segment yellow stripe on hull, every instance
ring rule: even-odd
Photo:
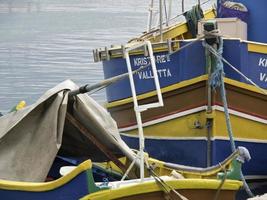
[[[207,75],[203,75],[189,80],[184,81],[165,87],[161,89],[161,91],[163,94],[169,92],[183,88],[199,82],[206,81],[208,80],[208,76]],[[224,78],[224,81],[225,83],[238,88],[257,93],[258,94],[264,94],[263,92],[254,86],[249,84],[244,83],[234,80],[228,78]],[[128,98],[108,103],[104,106],[109,109],[119,106],[125,105],[126,104],[134,102],[131,96],[130,98]],[[156,91],[153,91],[137,96],[137,99],[140,100],[146,99],[151,97],[156,96]],[[267,90],[263,90],[266,92],[267,92]]]
[[[266,140],[267,143],[267,124],[262,123],[248,119],[243,118],[235,115],[230,115],[230,118],[232,126],[234,137],[239,139]],[[220,111],[216,111],[216,114],[214,123],[214,127],[213,136],[216,137],[228,137],[227,130],[224,113]]]
[[[176,138],[174,139],[185,138],[183,139],[205,138],[207,135],[207,130],[206,126],[207,116],[206,111],[202,111],[184,116],[150,125],[144,127],[144,133],[145,137],[159,139],[163,138],[168,139]],[[247,140],[245,139],[254,140],[263,140],[267,142],[267,124],[253,120],[244,118],[244,117],[231,114],[230,118],[232,125],[233,132],[236,139]],[[228,138],[228,136],[224,113],[222,111],[214,110],[212,115],[213,119],[212,137],[216,138]],[[137,135],[137,128],[129,131],[124,131],[127,135],[131,135],[133,136]],[[200,125],[197,128],[196,124]]]
[[[248,43],[248,51],[251,52],[266,54],[267,54],[267,44],[265,43],[249,42]]]
[[[114,189],[106,190],[99,192],[94,193],[83,198],[80,200],[101,200],[105,199],[106,200],[123,198],[132,196],[134,195],[150,193],[160,191],[162,191],[162,187],[156,182],[154,181],[150,181],[152,182],[148,182],[140,183],[129,186],[122,187]],[[176,190],[182,189],[197,190],[217,190],[220,184],[221,184],[221,180],[196,179],[182,179],[178,180],[166,180],[165,183],[171,187]],[[221,190],[238,190],[242,185],[241,181],[226,180],[222,186]]]
[[[174,39],[175,38],[183,39],[184,35],[189,33],[188,30],[188,28],[186,22],[182,22],[182,23],[172,26],[168,29],[163,31],[163,40],[166,40],[170,38]],[[210,9],[204,13],[204,18],[207,19],[214,19],[215,17],[215,11],[214,9]],[[152,42],[158,42],[160,41],[160,37],[159,35],[155,36],[157,37],[153,36],[147,38],[143,37],[146,39],[148,39]],[[187,39],[192,38],[191,33],[188,37],[189,38]]]
[[[87,170],[92,168],[92,164],[91,160],[86,160],[78,166],[72,171],[66,175],[56,180],[49,182],[39,182],[41,183],[33,182],[20,182],[16,181],[0,180],[0,189],[9,190],[15,190],[31,192],[43,192],[56,189],[63,186],[69,182],[81,173],[86,171]]]
[[[207,81],[208,79],[208,75],[203,75],[192,79],[180,82],[176,84],[171,85],[161,89],[161,91],[163,94],[165,93],[189,86],[196,83],[203,81]],[[132,97],[127,98],[109,103],[107,103],[105,107],[109,109],[115,107],[130,103],[134,102],[133,101]],[[153,91],[140,95],[137,96],[137,99],[140,100],[148,98],[155,96],[157,95],[156,91]]]
[[[144,127],[144,135],[147,137],[199,137],[206,137],[207,134],[205,129],[198,129],[194,128],[194,122],[199,122],[203,125],[204,125],[206,120],[206,116],[205,112],[199,112],[193,114],[182,117],[181,117],[163,122],[148,126]],[[137,135],[137,129],[129,131],[126,133],[132,135]]]

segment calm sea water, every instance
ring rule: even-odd
[[[92,49],[113,44],[122,44],[127,42],[131,38],[141,34],[146,27],[146,19],[149,0],[36,0],[0,0],[0,112],[6,112],[21,100],[26,100],[27,104],[30,104],[37,100],[46,90],[67,79],[72,79],[79,85],[96,83],[103,79],[103,76],[101,63],[94,63],[92,56]],[[101,91],[92,95],[98,102],[105,102],[105,91]],[[174,10],[181,10],[179,3],[173,3]],[[186,7],[190,7],[194,1],[190,0]]]

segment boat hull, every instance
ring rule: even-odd
[[[201,41],[197,41],[193,45],[169,55],[168,48],[163,48],[159,50],[155,50],[154,54],[156,62],[160,84],[162,88],[206,74],[206,70],[205,51]],[[223,57],[239,70],[241,72],[262,88],[267,88],[267,45],[250,42],[231,39],[224,39],[224,50]],[[108,102],[116,101],[131,97],[130,85],[129,80],[125,79],[117,82],[107,87],[106,89]],[[103,60],[103,70],[105,79],[113,77],[127,72],[126,62],[121,53],[120,55],[109,60]],[[148,68],[138,72],[134,77],[136,89],[138,95],[146,93],[155,90],[151,68]],[[149,62],[149,58],[143,55],[144,52],[140,53],[132,53],[130,59],[133,70],[140,68],[142,66],[146,66]],[[224,66],[225,77],[241,82],[248,83],[247,80],[227,65]],[[175,50],[190,43],[192,41],[178,41]],[[110,53],[112,56],[112,51]]]
[[[89,193],[88,188],[84,183],[84,182],[88,180],[84,180],[85,176],[81,174],[68,184],[63,187],[57,189],[46,191],[40,191],[36,192],[28,190],[29,191],[14,190],[4,189],[0,189],[0,196],[6,200],[12,200],[16,199],[27,200],[45,200],[49,199],[68,200],[78,199],[81,197]]]
[[[149,155],[163,161],[177,163],[185,165],[200,167],[207,167],[207,140],[205,139],[202,140],[198,139],[184,139],[179,138],[175,139],[157,139],[145,138],[146,151],[149,152]],[[251,153],[252,158],[250,162],[246,163],[243,167],[243,171],[247,178],[254,179],[267,179],[267,172],[266,168],[263,163],[267,162],[265,150],[267,147],[267,143],[252,142],[236,141],[236,146],[242,146],[247,148]],[[215,139],[211,141],[211,152],[212,150],[211,160],[213,165],[217,164],[224,159],[231,153],[231,149],[229,140]],[[123,135],[122,137],[129,146],[137,149],[139,142],[137,138]]]
[[[146,151],[152,156],[160,160],[194,166],[202,167],[217,164],[231,153],[231,149],[222,102],[219,91],[213,92],[210,110],[208,108],[207,92],[208,88],[207,83],[207,76],[203,76],[168,87],[162,89],[165,106],[162,108],[156,108],[142,114],[144,125],[144,130]],[[225,79],[230,117],[234,135],[236,146],[244,146],[251,152],[252,160],[244,166],[244,172],[247,177],[261,179],[267,177],[267,171],[261,163],[267,162],[267,154],[265,150],[267,147],[267,137],[266,133],[267,123],[267,111],[266,107],[267,97],[259,92],[252,86],[229,79]],[[113,118],[117,121],[122,137],[131,148],[138,148],[138,132],[131,98],[119,101],[110,103],[107,107]],[[156,98],[153,92],[138,96],[141,104],[153,102]]]
[[[95,194],[85,196],[82,200],[99,200],[103,199],[107,200],[112,199],[129,199],[133,200],[142,199],[165,200],[169,195],[175,199],[181,199],[172,191],[168,194],[165,193],[159,183],[152,181],[150,182],[139,183],[127,186],[123,186],[118,188],[95,193]],[[178,180],[164,181],[167,185],[174,189],[182,195],[191,200],[203,199],[210,200],[214,198],[221,182],[220,180],[196,179],[182,179]],[[242,184],[238,181],[231,181],[227,180],[224,184],[219,194],[219,199],[235,199],[236,192]]]
[[[216,194],[216,191],[208,190],[203,190],[179,190],[179,193],[191,200],[197,200],[202,199],[209,200],[213,200]],[[169,196],[164,193],[165,192],[160,191],[158,192],[154,192],[142,194],[130,195],[126,195],[118,198],[118,199],[123,200],[138,200],[142,199],[151,200],[166,200],[166,196]],[[235,198],[235,192],[231,191],[222,191],[222,192],[221,196],[217,199],[223,200],[227,199],[228,200],[234,200]],[[170,196],[173,198],[177,198],[177,196],[174,192],[170,192]],[[107,199],[105,196],[104,199]],[[115,199],[117,198],[113,198],[111,199]]]
[[[92,173],[92,165],[91,161],[87,160],[78,166],[73,170],[64,176],[58,179],[53,181],[40,183],[34,182],[18,182],[14,181],[0,180],[0,195],[2,199],[9,200],[19,199],[24,200],[45,200],[50,199],[65,200],[69,200],[78,199],[88,194],[101,190],[101,188],[97,187],[95,184]]]

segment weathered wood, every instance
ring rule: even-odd
[[[91,134],[89,132],[79,121],[74,118],[71,114],[67,113],[66,115],[66,119],[75,127],[87,138],[96,146],[98,147],[100,151],[104,153],[107,157],[108,158],[112,161],[124,172],[126,172],[127,168],[126,167],[116,156],[112,154],[112,152],[108,149],[95,137]]]

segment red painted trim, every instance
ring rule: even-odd
[[[229,109],[239,112],[250,115],[256,117],[266,120],[267,120],[267,116],[260,115],[253,112],[248,112],[245,110],[236,108],[229,106]],[[218,102],[215,102],[215,105],[223,107],[223,104]]]
[[[192,109],[203,106],[206,106],[206,102],[204,102],[195,106],[187,107],[183,109],[178,110],[164,114],[155,116],[155,117],[148,119],[143,121],[144,123],[155,120],[172,115],[176,114],[180,112],[184,112],[184,111]],[[229,106],[229,109],[246,114],[256,117],[266,120],[267,120],[267,116],[263,116],[252,112],[248,112],[244,110],[240,109],[232,108],[234,107]],[[133,122],[126,125],[119,126],[119,128],[125,128],[136,125],[138,123]],[[219,106],[223,107],[223,104],[219,102],[215,102],[212,106]]]
[[[158,115],[154,117],[144,120],[143,121],[144,123],[155,120],[165,117],[181,112],[183,112],[187,110],[193,109],[198,107],[205,106],[206,104],[206,102],[204,102],[200,104],[194,106],[186,107],[183,109],[178,110],[164,114],[160,115]],[[138,124],[134,122],[133,122],[131,123],[130,123],[126,125],[119,126],[119,128],[124,128]]]

